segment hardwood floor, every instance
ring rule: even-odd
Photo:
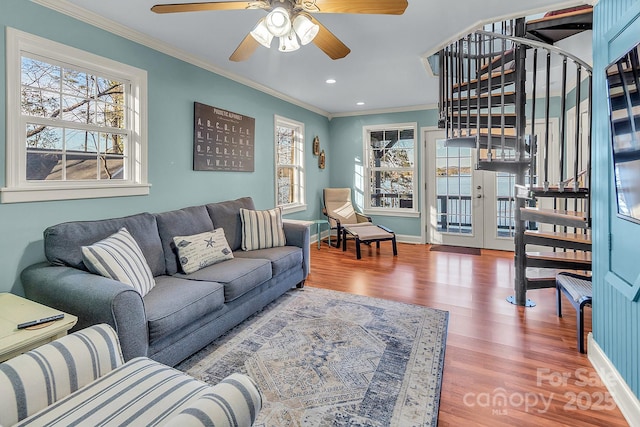
[[[505,298],[513,294],[513,252],[483,250],[480,256],[431,251],[429,245],[398,244],[398,257],[393,257],[390,244],[382,241],[381,248],[363,246],[361,260],[356,260],[354,243],[350,241],[346,252],[323,244],[321,249],[311,244],[311,272],[305,284],[310,286],[422,305],[449,311],[448,335],[439,416],[439,426],[622,426],[628,425],[584,354],[579,353],[576,346],[576,315],[568,301],[564,301],[562,319],[555,315],[555,289],[542,289],[528,292],[528,297],[536,302],[536,307],[524,308],[509,304]],[[591,331],[591,309],[587,307],[585,319],[586,330]]]

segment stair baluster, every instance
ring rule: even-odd
[[[559,180],[558,187],[560,192],[564,191],[565,163],[566,137],[566,127],[565,123],[566,115],[566,100],[567,78],[567,58],[563,56],[562,79],[560,118],[560,135],[559,166]]]

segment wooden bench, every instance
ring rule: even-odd
[[[585,353],[584,338],[584,307],[587,305],[591,306],[592,298],[592,284],[591,277],[574,274],[566,272],[557,273],[556,280],[557,310],[557,316],[562,317],[561,300],[563,292],[576,310],[577,314],[577,340],[580,353]]]

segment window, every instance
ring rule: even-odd
[[[305,201],[304,182],[304,124],[275,115],[275,142],[276,164],[275,172],[276,192],[276,206],[282,207],[285,212],[289,213],[306,209]]]
[[[417,125],[413,123],[393,125],[369,126],[363,128],[364,139],[365,177],[365,202],[364,211],[373,214],[395,214],[412,216],[417,214],[417,196],[416,142],[415,138]]]
[[[146,71],[9,28],[7,32],[7,172],[6,187],[2,189],[2,203],[16,202],[138,195],[148,194],[146,146]]]

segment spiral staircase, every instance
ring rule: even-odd
[[[591,89],[592,68],[579,58],[554,46],[558,41],[591,29],[592,7],[581,7],[548,13],[543,18],[529,21],[524,18],[490,24],[444,47],[439,53],[440,97],[440,126],[446,130],[447,146],[467,146],[477,150],[477,169],[514,174],[516,184],[512,197],[515,234],[515,295],[507,299],[520,306],[535,305],[527,296],[527,290],[555,287],[555,275],[560,271],[572,271],[588,275],[591,269],[590,157]]]

